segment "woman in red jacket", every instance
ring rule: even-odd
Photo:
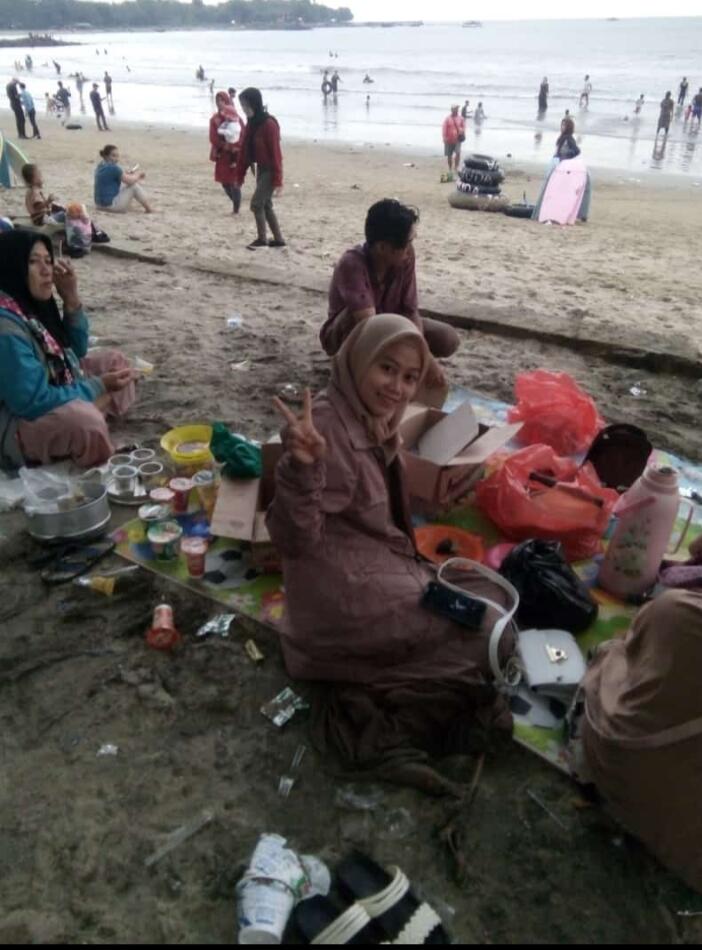
[[[234,214],[238,214],[241,203],[241,189],[236,183],[236,166],[239,153],[241,132],[243,124],[227,92],[219,91],[215,98],[217,112],[211,117],[209,126],[210,160],[215,163],[214,180],[221,184],[225,192],[232,202]]]
[[[280,129],[277,120],[264,109],[261,91],[256,88],[247,88],[240,94],[239,99],[248,121],[244,131],[235,172],[235,180],[238,187],[242,185],[248,169],[255,164],[257,185],[250,206],[255,217],[258,236],[248,247],[251,251],[261,247],[284,247],[286,243],[283,238],[272,203],[273,193],[279,193],[283,186],[282,156],[280,144]],[[267,241],[267,224],[273,235],[273,240]]]

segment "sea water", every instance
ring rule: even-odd
[[[660,100],[668,89],[676,97],[683,74],[691,81],[689,99],[702,85],[702,18],[631,20],[485,22],[480,28],[432,24],[416,27],[368,27],[326,28],[300,32],[235,30],[56,34],[83,45],[31,50],[36,68],[27,80],[41,114],[44,91],[55,91],[57,76],[50,60],[57,58],[73,91],[73,109],[77,112],[77,94],[69,77],[79,69],[92,81],[101,81],[106,68],[113,77],[116,119],[205,129],[214,107],[208,83],[195,80],[195,71],[201,63],[216,89],[260,87],[270,111],[279,118],[284,138],[395,147],[442,154],[441,124],[451,105],[469,99],[471,109],[481,100],[488,119],[479,127],[468,121],[466,149],[524,161],[546,162],[551,156],[565,109],[571,110],[585,161],[594,166],[642,171],[651,168],[668,173],[702,174],[700,133],[691,132],[677,113],[667,143],[654,144]],[[341,77],[339,96],[323,98],[320,89],[323,69],[338,69]],[[24,60],[25,49],[0,49],[0,71],[10,79],[15,59]],[[537,96],[542,77],[548,76],[551,92],[548,111],[542,119],[537,118]],[[579,110],[578,101],[586,72],[594,86],[588,110]],[[646,101],[641,116],[634,116],[634,102],[643,91]],[[84,92],[90,122],[89,84]],[[367,72],[374,80],[372,86],[362,83]]]

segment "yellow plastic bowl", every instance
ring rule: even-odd
[[[212,434],[212,425],[187,425],[174,428],[165,434],[161,440],[161,446],[181,473],[186,474],[194,474],[200,470],[211,466],[214,460],[209,447]]]

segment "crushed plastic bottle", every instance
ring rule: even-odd
[[[138,564],[108,572],[75,578],[72,582],[75,586],[88,589],[111,597],[116,591],[120,593],[137,584],[141,580],[136,576],[140,569]]]
[[[648,395],[648,391],[642,382],[636,382],[629,390],[630,394],[635,398],[643,398]]]
[[[398,841],[408,837],[416,830],[416,821],[408,810],[404,808],[398,808],[387,812],[382,817],[379,823],[379,829],[378,834],[381,839],[389,841]]]
[[[235,330],[241,328],[243,323],[243,319],[240,313],[235,312],[228,316],[225,321],[227,328],[231,330]]]

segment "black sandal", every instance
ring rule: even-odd
[[[101,560],[114,551],[116,544],[113,540],[107,540],[87,545],[68,545],[53,553],[40,575],[43,582],[52,585],[67,583],[86,573]]]
[[[307,943],[315,945],[374,945],[380,943],[383,935],[375,926],[368,914],[359,904],[355,903],[344,909],[328,897],[316,896],[300,903],[296,908],[294,914],[295,925]]]
[[[386,937],[386,941],[396,945],[447,944],[451,942],[438,915],[427,903],[421,903],[412,892],[410,882],[399,867],[391,867],[388,872],[365,855],[357,853],[338,866],[337,875],[341,892],[349,899],[353,899],[364,910]]]

